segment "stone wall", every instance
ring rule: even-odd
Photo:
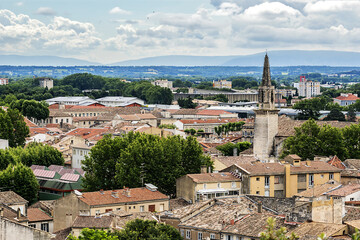
[[[34,228],[30,227],[2,218],[1,220],[0,218],[0,240],[20,239],[33,240],[50,240],[51,238],[51,234]]]

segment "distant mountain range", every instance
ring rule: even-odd
[[[84,66],[97,65],[101,65],[100,63],[96,63],[77,59],[73,58],[68,58],[53,56],[32,56],[10,55],[0,55],[0,65],[24,66]]]
[[[159,56],[155,57],[142,58],[135,60],[130,60],[107,64],[110,66],[262,66],[265,52],[247,55],[221,56],[200,56],[178,55]],[[316,51],[294,50],[284,50],[280,51],[268,51],[271,66],[360,66],[360,52],[329,51]],[[25,66],[81,66],[102,65],[104,64],[71,58],[67,58],[52,56],[31,56],[9,55],[0,55],[0,65]]]
[[[144,58],[134,60],[124,61],[110,64],[116,66],[262,66],[265,52],[260,53],[249,55],[227,56],[197,56],[175,55]],[[360,53],[356,52],[332,51],[316,51],[294,50],[284,50],[280,51],[268,51],[271,66],[360,66]]]

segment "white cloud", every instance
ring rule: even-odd
[[[78,53],[92,48],[101,44],[101,40],[96,35],[95,29],[93,25],[89,23],[84,23],[75,21],[62,17],[55,17],[48,25],[38,20],[30,18],[29,16],[21,14],[17,15],[8,10],[0,10],[0,51],[5,52],[30,53],[43,54],[51,54]]]
[[[41,7],[37,9],[36,14],[40,15],[51,16],[55,15],[56,13],[52,8],[46,7]]]
[[[109,12],[111,14],[119,14],[128,15],[132,13],[129,11],[124,10],[118,7],[116,7],[112,8]]]
[[[15,5],[19,7],[24,5],[24,3],[22,2],[17,2]]]

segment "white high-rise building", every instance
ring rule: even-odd
[[[300,76],[300,81],[298,87],[298,95],[304,97],[308,98],[313,97],[320,95],[320,82],[311,81],[307,80],[305,76]]]

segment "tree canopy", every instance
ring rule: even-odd
[[[328,115],[324,118],[324,121],[346,121],[345,115],[338,109],[332,109]]]
[[[70,240],[98,240],[102,239],[109,240],[137,240],[148,239],[171,240],[181,240],[182,238],[178,230],[171,226],[166,224],[160,223],[154,220],[147,220],[135,219],[135,220],[127,222],[123,230],[107,231],[103,230],[95,229],[84,228],[81,232],[78,238],[71,235],[67,238]]]
[[[151,183],[157,186],[161,192],[170,195],[174,195],[176,191],[175,184],[177,178],[188,173],[200,173],[200,169],[202,165],[212,166],[212,163],[209,157],[205,157],[200,146],[195,138],[191,137],[184,139],[178,136],[173,136],[165,138],[147,134],[134,133],[130,132],[122,137],[116,137],[106,136],[101,140],[91,149],[90,154],[83,162],[86,173],[83,182],[86,190],[91,191],[102,189],[118,189],[124,186],[131,187],[141,187],[145,183]]]
[[[182,99],[180,99],[177,101],[179,106],[182,108],[189,108],[193,109],[197,107],[198,104],[194,103],[193,104],[193,99],[189,97],[188,98]]]
[[[22,114],[23,115],[29,118],[34,118],[38,120],[43,120],[49,117],[49,113],[48,104],[45,102],[40,102],[33,100],[28,100],[20,99],[22,100],[13,101],[9,106],[13,109],[18,109]]]
[[[239,153],[247,149],[252,145],[250,144],[252,143],[244,141],[246,142],[242,142],[234,143],[229,142],[225,144],[217,146],[216,149],[220,151],[221,151],[224,156],[233,156],[234,150],[236,147],[237,151],[237,155],[239,155]]]
[[[26,137],[30,136],[29,135],[29,129],[24,120],[24,118],[21,114],[17,109],[9,109],[5,111],[0,108],[0,138],[9,140],[9,146],[11,147],[24,146],[25,144]]]
[[[342,160],[349,158],[360,159],[360,124],[353,124],[340,129],[326,124],[322,126],[317,125],[316,120],[310,119],[304,123],[301,127],[295,128],[295,135],[288,138],[284,141],[283,157],[289,154],[298,154],[303,160],[308,159],[313,159],[315,155],[328,156],[332,156],[337,155]]]
[[[3,190],[11,190],[18,194],[30,202],[36,201],[39,188],[39,184],[35,176],[30,168],[25,166],[20,163],[15,164],[9,164],[7,168],[0,172],[0,188]]]

